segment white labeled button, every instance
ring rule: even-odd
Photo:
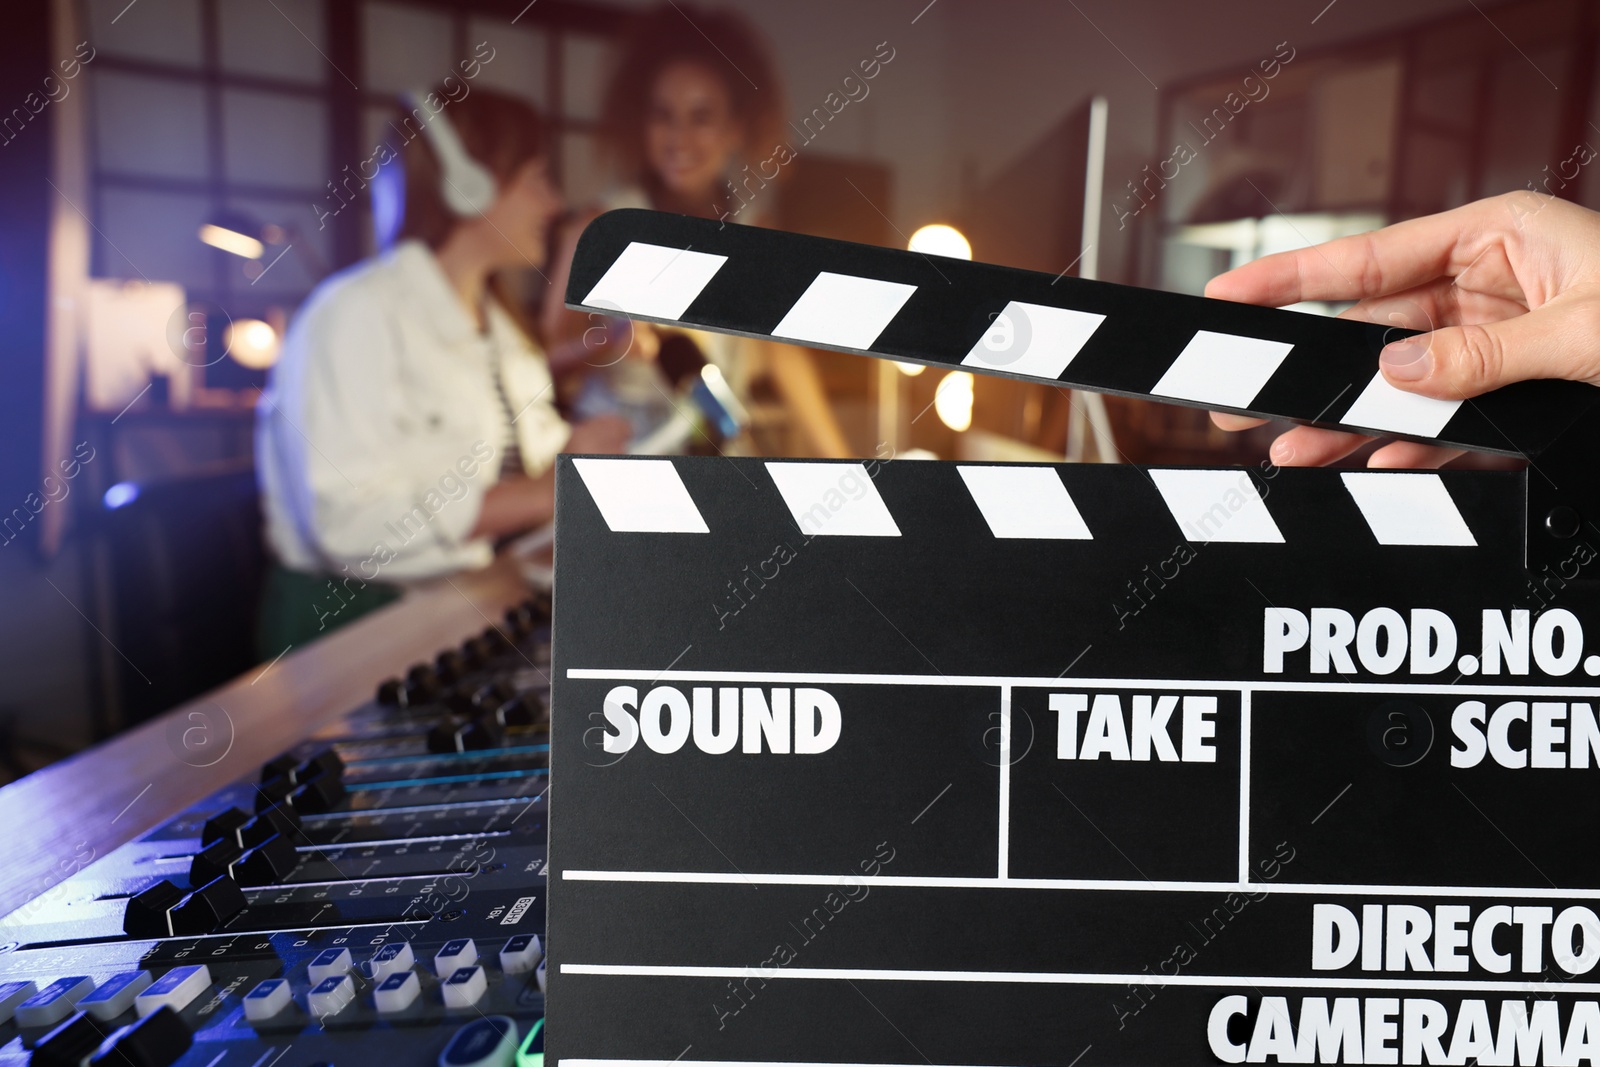
[[[253,1022],[265,1020],[275,1016],[289,1005],[292,999],[290,985],[284,978],[272,978],[258,983],[243,999],[243,1008],[246,1019]]]
[[[208,967],[202,964],[177,967],[169,971],[137,997],[135,1001],[136,1012],[140,1018],[148,1016],[162,1006],[170,1006],[175,1013],[180,1011],[199,996],[211,983]]]
[[[108,1021],[132,1008],[136,997],[152,984],[153,978],[148,970],[140,970],[116,974],[78,1001],[77,1007],[96,1020]]]
[[[541,960],[536,971],[536,980],[539,989],[541,993],[547,992],[547,960]]]
[[[408,942],[395,942],[383,946],[374,953],[370,963],[372,981],[379,982],[397,972],[409,970],[415,965],[414,952]]]
[[[397,1012],[406,1009],[418,998],[421,990],[420,980],[416,972],[410,970],[389,975],[374,991],[375,1008],[381,1013]]]
[[[510,938],[499,951],[499,961],[502,971],[507,974],[525,973],[533,970],[542,958],[542,948],[539,937],[534,934],[522,934]]]
[[[328,978],[347,973],[352,969],[353,961],[348,948],[330,948],[319,954],[307,967],[310,982],[314,986]]]
[[[459,969],[473,965],[478,961],[479,953],[472,938],[459,938],[447,942],[436,955],[434,961],[435,974],[442,979],[451,976]]]
[[[471,966],[458,968],[442,985],[441,989],[444,1005],[450,1008],[462,1008],[474,1006],[487,990],[487,979],[484,969],[480,966]]]
[[[312,989],[308,995],[308,1008],[314,1016],[321,1017],[335,1014],[347,1007],[355,998],[354,982],[347,973],[327,978]]]
[[[94,988],[94,982],[87,976],[71,976],[57,979],[15,1007],[15,1019],[19,1026],[28,1027],[53,1026],[72,1013],[77,1002]]]
[[[38,992],[36,984],[32,981],[0,982],[0,1025],[10,1020],[18,1006],[33,996]]]

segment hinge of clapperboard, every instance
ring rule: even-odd
[[[1241,304],[644,210],[624,209],[603,214],[585,229],[576,250],[565,301],[575,310],[970,371],[1022,380],[1439,444],[1525,459],[1525,564],[1533,576],[1554,569],[1566,580],[1600,580],[1600,564],[1573,574],[1583,544],[1600,546],[1600,389],[1585,384],[1551,381],[1522,382],[1476,398],[1447,402],[1417,397],[1389,386],[1376,369],[1382,346],[1414,330]]]

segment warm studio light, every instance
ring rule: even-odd
[[[957,432],[963,432],[971,426],[974,400],[974,376],[967,372],[956,371],[948,373],[940,382],[936,390],[934,406],[939,417],[946,426]]]
[[[969,260],[973,257],[970,244],[961,232],[950,225],[940,223],[922,226],[912,234],[908,244],[909,251]]]
[[[921,374],[926,369],[926,365],[908,362],[894,361],[894,365],[905,375],[911,377],[915,377]]]
[[[276,360],[280,345],[278,335],[271,325],[260,319],[239,319],[228,327],[226,338],[227,351],[234,361],[249,369],[262,371],[272,366]]]
[[[260,259],[264,253],[264,244],[255,237],[208,222],[199,229],[199,237],[204,243],[241,257],[249,259]]]

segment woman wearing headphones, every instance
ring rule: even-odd
[[[564,205],[546,170],[544,124],[527,103],[475,88],[453,100],[441,90],[417,97],[392,126],[402,137],[403,214],[394,247],[322,282],[298,311],[259,405],[256,451],[268,543],[276,560],[264,591],[259,638],[264,657],[315,637],[397,597],[407,582],[487,565],[495,541],[548,522],[553,516],[553,459],[558,452],[612,452],[624,449],[629,428],[622,418],[601,418],[570,427],[556,411],[546,360],[499,285],[499,273],[545,263],[547,230]]]
[[[758,225],[769,224],[776,192],[761,181],[762,193],[750,204],[741,199],[749,185],[740,168],[767,156],[783,135],[783,95],[770,50],[747,18],[735,12],[670,4],[639,13],[626,37],[605,93],[601,122],[602,148],[618,184],[567,229],[551,278],[559,292],[564,289],[578,233],[600,210],[639,207]],[[691,336],[709,363],[716,365],[741,399],[748,400],[754,385],[770,386],[812,454],[836,459],[854,454],[828,402],[818,370],[807,352],[794,346],[696,331],[677,331]],[[672,404],[651,376],[647,361],[656,346],[647,329],[629,340],[633,361],[589,360],[605,381],[597,383],[593,371],[574,404],[576,410],[606,410],[608,402],[588,403],[608,391],[613,407]],[[597,325],[592,316],[571,312],[555,301],[546,303],[544,329],[549,337],[576,337]]]

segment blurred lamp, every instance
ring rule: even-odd
[[[974,400],[974,379],[972,373],[957,371],[948,374],[940,381],[936,389],[934,405],[936,412],[943,423],[953,431],[964,432],[971,426]]]
[[[230,209],[209,216],[199,229],[198,236],[203,243],[251,261],[243,265],[244,274],[252,283],[292,248],[311,279],[320,279],[328,273],[327,265],[313,247],[314,242],[303,239],[304,235],[295,227],[264,222],[246,213]],[[268,246],[288,246],[264,267],[261,262]]]
[[[947,224],[938,223],[922,226],[913,233],[908,244],[909,251],[968,260],[972,259],[972,250],[969,242],[959,230]]]
[[[276,331],[268,322],[258,319],[240,319],[231,323],[227,330],[225,341],[226,350],[233,360],[246,368],[254,370],[264,370],[274,365],[279,352],[280,340]]]
[[[259,259],[264,255],[267,236],[261,223],[250,216],[239,212],[227,211],[210,216],[198,231],[200,240],[209,245],[246,259]]]
[[[926,370],[926,366],[922,364],[898,361],[893,361],[896,368],[907,376],[912,377],[918,376]]]
[[[107,489],[103,495],[103,504],[109,510],[118,509],[136,500],[139,495],[139,488],[135,483],[127,482],[120,482],[114,484]]]

